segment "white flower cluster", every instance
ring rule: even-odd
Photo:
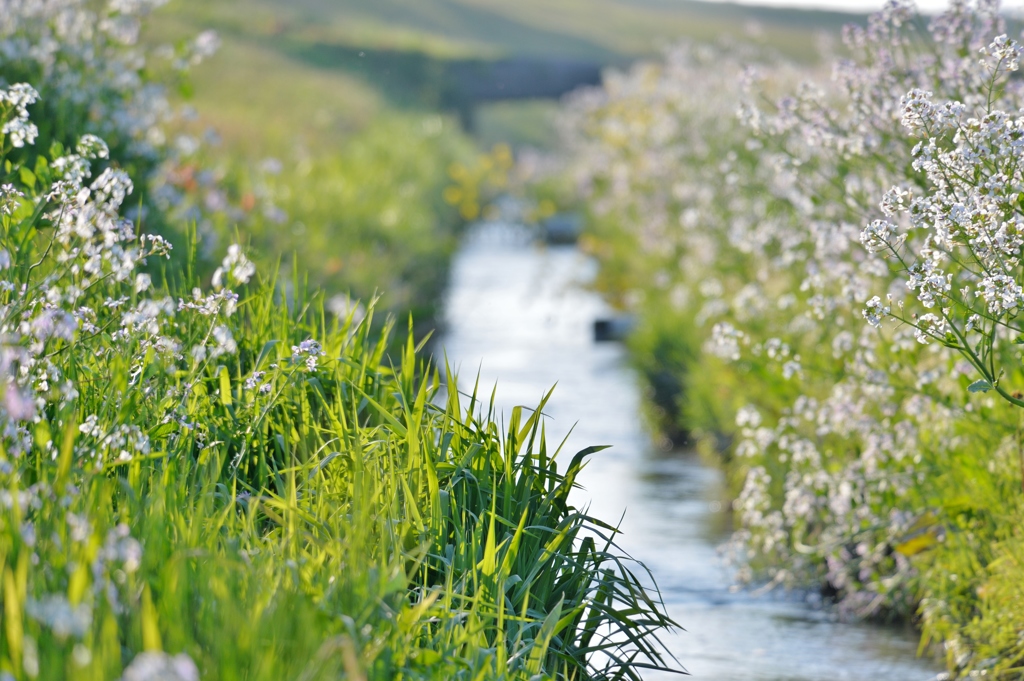
[[[226,256],[213,275],[213,286],[217,289],[223,288],[226,283],[233,285],[244,285],[255,275],[256,271],[255,265],[248,260],[238,244],[232,244],[229,248]]]
[[[7,110],[6,120],[0,130],[0,134],[8,139],[12,147],[19,148],[33,143],[38,135],[38,128],[30,121],[27,107],[35,103],[38,99],[38,93],[29,85],[22,83],[15,85],[0,95],[0,108]]]
[[[54,141],[73,148],[75,142],[62,136],[62,130],[86,132],[75,153],[85,159],[108,158],[112,152],[119,166],[132,169],[137,180],[145,179],[148,185],[142,204],[128,211],[133,222],[149,229],[167,229],[166,218],[185,218],[182,224],[195,223],[207,249],[215,249],[214,217],[221,212],[238,219],[239,211],[230,211],[224,200],[204,201],[204,197],[223,196],[217,174],[196,166],[196,156],[202,145],[196,138],[180,133],[191,117],[191,108],[173,105],[168,93],[187,71],[215,53],[220,43],[215,31],[204,31],[191,39],[171,45],[147,46],[138,40],[143,19],[167,0],[6,0],[0,4],[0,57],[5,82],[27,81],[34,86],[20,85],[7,90],[0,111],[16,114],[5,118],[0,135],[10,148],[35,143],[39,130],[28,118],[29,105],[40,119],[62,120],[62,125],[48,128],[42,145],[48,148]],[[201,177],[205,190],[200,196],[181,189],[178,179],[186,167],[191,177]],[[65,172],[73,182],[77,167],[70,158]],[[110,142],[94,149],[89,145],[101,138]],[[37,104],[36,90],[43,95]],[[147,224],[151,216],[157,224]]]
[[[987,91],[998,96],[968,98],[969,104],[951,100],[936,102],[932,92],[912,91],[904,101],[914,100],[919,115],[914,121],[902,120],[910,136],[922,138],[913,149],[913,168],[923,173],[927,183],[915,198],[894,202],[889,198],[897,189],[890,190],[882,204],[893,217],[903,216],[916,238],[893,238],[894,230],[865,229],[863,240],[895,262],[906,278],[906,284],[921,306],[935,311],[920,315],[904,307],[865,315],[877,325],[885,315],[916,328],[920,342],[937,341],[960,352],[975,367],[985,385],[1017,405],[1024,404],[1000,384],[1006,372],[1000,363],[1019,364],[1007,337],[1023,328],[1017,319],[1024,303],[1021,268],[1024,220],[1020,199],[1024,190],[1024,174],[1018,166],[1024,147],[1024,117],[1011,115],[1005,109],[1018,109],[1023,101],[1016,86],[1007,80],[1007,73],[1017,69],[1021,46],[1001,34],[981,51],[987,56],[980,62],[987,72]]]
[[[320,343],[312,339],[303,340],[298,346],[292,346],[292,362],[303,362],[307,370],[311,372],[316,370],[319,358],[325,354]]]
[[[217,49],[217,36],[204,34],[180,48],[161,48],[148,55],[139,47],[138,40],[142,19],[166,0],[116,0],[112,2],[94,3],[87,0],[20,0],[4,3],[0,15],[0,56],[8,78],[26,77],[56,107],[60,102],[66,112],[76,108],[85,114],[80,122],[98,127],[92,132],[131,145],[135,154],[145,156],[164,146],[166,139],[164,126],[174,116],[163,87],[147,79],[146,73],[158,72],[163,61],[179,70],[196,64]],[[19,116],[6,125],[27,126],[27,116]],[[34,100],[25,97],[22,102],[30,105]]]
[[[120,681],[199,681],[199,672],[195,663],[188,655],[183,653],[172,656],[161,652],[144,652],[137,655],[125,670]]]
[[[0,431],[6,456],[21,456],[33,446],[35,425],[50,408],[65,408],[77,400],[81,392],[63,360],[68,348],[92,347],[100,357],[120,356],[130,386],[144,387],[145,373],[155,360],[184,369],[201,367],[211,360],[236,354],[239,347],[227,322],[237,307],[238,295],[223,284],[245,284],[255,273],[255,268],[236,244],[230,248],[212,294],[195,289],[192,298],[176,301],[154,289],[152,275],[138,270],[152,257],[169,257],[170,245],[158,235],[137,236],[133,225],[119,214],[134,186],[125,172],[108,166],[93,179],[92,163],[109,157],[108,145],[96,135],[83,135],[72,153],[38,164],[33,188],[4,185],[2,192],[3,210],[0,214],[0,249],[4,266],[0,271]],[[91,414],[78,426],[77,458],[100,468],[150,454],[151,438],[137,425],[114,421],[124,395],[114,392],[104,396],[108,411]],[[20,229],[30,228],[32,214],[40,214],[47,224],[47,243],[37,266],[41,276],[26,282],[12,265],[12,258],[33,256],[19,251]],[[1,101],[24,101],[28,86],[18,84],[0,92]],[[190,353],[181,341],[181,328],[193,329]],[[2,124],[22,114],[13,108],[0,118]],[[316,353],[308,352],[314,369]]]

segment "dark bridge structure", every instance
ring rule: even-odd
[[[458,112],[464,127],[473,129],[473,113],[477,105],[489,102],[529,99],[556,99],[580,87],[601,85],[602,67],[597,63],[556,59],[516,57],[493,60],[461,60],[448,62],[445,69],[446,90],[441,105]]]

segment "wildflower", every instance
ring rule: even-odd
[[[1019,307],[1024,296],[1024,289],[1011,276],[1004,274],[995,274],[983,278],[975,292],[986,301],[989,313],[998,316],[1015,310]]]
[[[181,653],[173,656],[163,652],[156,652],[147,651],[138,654],[125,669],[119,681],[199,681],[199,672],[197,666],[187,654]]]
[[[243,285],[249,282],[256,271],[255,265],[246,258],[238,244],[233,244],[228,248],[228,252],[221,265],[214,273],[212,283],[217,290],[225,286],[225,276],[233,285]]]
[[[20,148],[28,144],[33,144],[38,135],[38,128],[30,122],[27,107],[35,103],[38,99],[38,93],[30,86],[24,83],[20,83],[11,86],[7,91],[0,90],[0,107],[5,106],[13,115],[0,128],[0,135],[7,136],[13,147]]]
[[[192,300],[182,299],[178,301],[178,311],[193,310],[205,316],[215,316],[222,312],[227,316],[231,316],[236,308],[238,299],[238,295],[229,290],[223,290],[204,296],[200,288],[195,288],[192,292]]]
[[[233,337],[229,328],[223,325],[219,325],[212,331],[212,336],[216,343],[210,352],[210,359],[225,355],[234,354],[237,350],[237,344]]]
[[[1022,47],[1015,41],[1008,38],[1005,33],[996,37],[987,47],[981,48],[980,52],[983,56],[981,63],[988,67],[992,72],[1005,71],[1018,71]]]
[[[890,315],[892,309],[888,306],[883,306],[881,299],[876,295],[865,303],[865,307],[862,313],[864,318],[874,327],[879,327],[882,320]]]
[[[143,243],[149,241],[152,254],[170,257],[170,252],[173,248],[171,244],[162,237],[158,235],[143,235],[142,238]]]
[[[79,431],[83,434],[98,438],[102,432],[98,425],[98,416],[95,414],[88,415],[83,423],[79,425]]]
[[[783,376],[787,381],[795,376],[799,377],[802,373],[802,368],[800,362],[795,359],[784,362],[782,369]]]
[[[741,428],[756,428],[762,423],[762,417],[756,408],[751,405],[746,405],[737,410],[736,421],[736,425]]]
[[[76,146],[76,151],[79,156],[85,159],[105,159],[109,158],[109,149],[105,141],[96,135],[90,134],[85,134],[79,138],[78,144]]]
[[[880,205],[882,212],[886,215],[890,217],[909,210],[912,200],[912,196],[911,192],[895,185],[885,194]]]
[[[0,215],[4,215],[9,216],[13,214],[17,199],[24,198],[24,194],[11,184],[0,185]]]
[[[25,605],[27,614],[41,624],[49,628],[58,639],[62,640],[70,637],[81,638],[88,632],[92,622],[92,609],[87,603],[82,603],[75,606],[71,605],[63,594],[51,594],[37,600],[30,597]]]
[[[262,385],[261,384],[266,374],[264,371],[254,371],[252,375],[245,380],[244,386],[246,390],[253,390],[258,387],[262,389]]]
[[[914,88],[903,97],[900,104],[902,112],[901,124],[913,132],[925,130],[931,121],[934,108],[931,102],[932,92]]]
[[[706,347],[707,351],[721,358],[729,360],[736,361],[740,359],[740,341],[744,339],[744,334],[727,322],[720,322],[713,327],[711,337]]]
[[[216,31],[212,30],[205,30],[198,34],[192,43],[191,48],[190,65],[193,66],[197,65],[202,61],[214,55],[218,50],[220,46],[220,39]]]
[[[298,361],[303,360],[309,372],[315,371],[319,357],[325,355],[320,343],[312,339],[303,340],[298,346],[292,346],[292,361]]]
[[[4,392],[3,405],[7,413],[8,417],[14,421],[29,421],[35,418],[36,408],[35,402],[31,397],[27,395],[19,388],[13,385],[8,385]]]
[[[917,340],[920,344],[927,345],[932,338],[944,339],[947,334],[951,333],[951,329],[948,323],[944,318],[932,313],[927,313],[919,318],[915,336]]]
[[[122,522],[107,533],[100,555],[103,560],[108,563],[118,563],[126,573],[131,574],[137,571],[141,565],[142,559],[142,545],[130,535],[129,527]]]

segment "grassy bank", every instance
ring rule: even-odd
[[[846,35],[845,59],[835,61],[831,74],[776,60],[760,51],[717,53],[681,47],[659,62],[637,66],[570,104],[567,116],[576,134],[568,177],[591,215],[585,246],[602,263],[598,286],[638,323],[629,347],[647,382],[653,420],[669,435],[693,440],[725,467],[733,486],[738,530],[729,551],[744,580],[823,591],[845,617],[914,619],[921,626],[923,648],[944,659],[953,677],[1022,678],[1020,599],[1024,457],[1020,437],[1020,356],[1017,335],[1019,260],[1019,175],[1011,140],[1022,91],[1013,77],[1020,49],[998,37],[1008,30],[989,9],[966,7],[932,20],[895,6]],[[1011,287],[998,300],[995,281]]]
[[[221,157],[174,104],[170,88],[188,88],[188,70],[214,50],[213,34],[191,36],[165,51],[137,47],[144,5],[74,3],[56,8],[18,5],[0,24],[0,412],[0,677],[7,679],[357,679],[638,678],[643,665],[666,666],[655,635],[672,624],[635,566],[614,545],[615,529],[569,505],[568,494],[589,450],[557,463],[544,438],[539,406],[499,417],[421,356],[412,328],[397,339],[389,324],[349,296],[387,287],[381,303],[402,311],[435,304],[458,227],[480,203],[477,195],[441,196],[448,183],[498,170],[499,161],[477,162],[465,139],[436,114],[383,114],[343,142],[343,157],[311,152],[284,159]],[[265,265],[286,248],[300,251],[285,270]],[[236,239],[265,249],[258,264]]]
[[[664,664],[654,634],[671,623],[612,542],[615,530],[568,504],[567,497],[588,450],[560,467],[544,439],[539,410],[515,409],[502,431],[487,407],[449,381],[440,400],[437,370],[420,358],[410,335],[400,359],[387,353],[389,331],[376,332],[368,317],[332,316],[297,277],[288,288],[261,277],[240,248],[231,246],[208,287],[195,276],[195,252],[173,267],[168,243],[158,235],[139,235],[119,214],[134,186],[98,137],[83,137],[74,151],[53,159],[38,154],[30,172],[11,151],[30,147],[32,89],[19,86],[3,93],[5,127],[0,226],[4,374],[0,466],[1,669],[10,679],[146,679],[489,678],[636,678],[644,664]]]

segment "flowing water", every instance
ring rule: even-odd
[[[525,229],[491,223],[472,232],[455,261],[447,307],[447,330],[442,344],[452,367],[459,371],[463,385],[480,375],[481,392],[486,393],[497,383],[497,405],[507,413],[515,405],[534,406],[550,386],[558,384],[546,411],[549,438],[559,439],[575,425],[564,450],[570,454],[588,445],[605,444],[614,446],[595,455],[581,476],[582,490],[575,501],[589,504],[592,514],[612,523],[622,516],[620,546],[649,567],[660,587],[670,613],[686,630],[665,638],[669,648],[694,679],[718,681],[930,681],[939,670],[916,657],[916,638],[905,629],[843,623],[792,595],[735,592],[715,549],[728,538],[728,518],[721,474],[689,452],[664,452],[655,447],[640,421],[640,391],[619,344],[592,342],[592,322],[607,311],[599,297],[582,287],[593,274],[593,264],[571,247],[537,247]]]

